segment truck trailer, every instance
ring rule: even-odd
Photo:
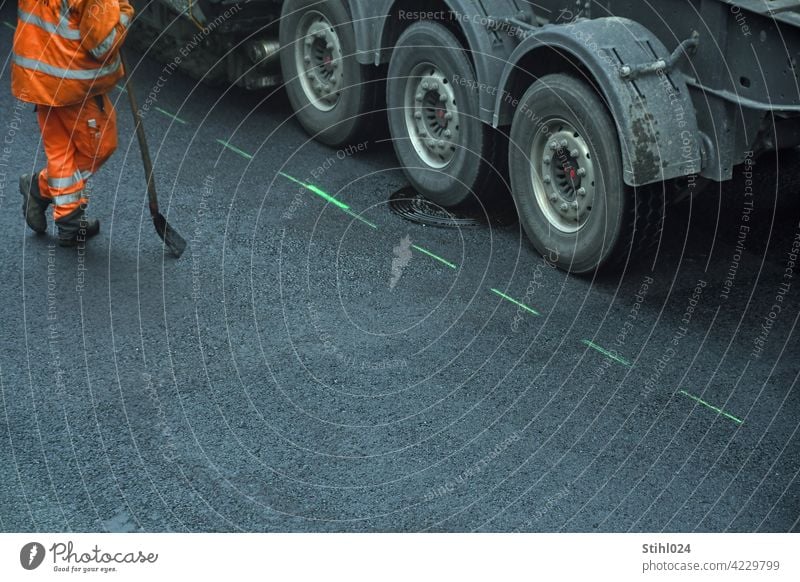
[[[414,189],[436,204],[449,209],[479,205],[488,207],[511,191],[522,226],[537,251],[566,271],[581,274],[621,267],[640,258],[660,240],[667,206],[731,178],[737,164],[752,164],[765,152],[787,150],[800,145],[800,94],[797,61],[800,56],[800,0],[542,0],[161,0],[133,1],[138,11],[135,41],[162,60],[179,58],[181,67],[197,78],[255,89],[284,86],[298,122],[318,141],[337,147],[362,139],[385,116],[398,159]]]

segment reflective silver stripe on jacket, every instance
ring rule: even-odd
[[[95,58],[99,59],[112,47],[114,42],[116,38],[116,30],[112,29],[111,33],[96,47],[90,50],[90,52]]]
[[[23,23],[32,25],[42,29],[50,33],[69,40],[81,40],[80,31],[69,27],[67,18],[63,12],[60,20],[58,24],[54,24],[46,21],[35,15],[19,9],[18,16]]]
[[[79,184],[84,179],[82,173],[78,171],[71,176],[58,178],[48,177],[47,181],[49,188],[60,189],[64,189]]]
[[[76,193],[57,196],[52,198],[52,203],[56,206],[63,206],[71,204],[78,202],[84,197],[82,191]]]
[[[21,67],[29,69],[63,79],[86,80],[93,80],[115,72],[119,69],[121,63],[118,56],[111,64],[95,69],[64,69],[33,59],[21,56],[15,53],[13,56],[13,62]]]
[[[103,55],[109,51],[115,42],[117,33],[115,28],[113,28],[106,38],[98,44],[98,46],[90,50],[91,54],[96,58],[100,59]],[[121,13],[119,22],[123,27],[127,28],[129,21],[128,15],[122,14]]]

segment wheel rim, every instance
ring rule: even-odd
[[[594,162],[589,144],[579,131],[569,122],[559,118],[550,118],[535,135],[531,149],[531,178],[536,199],[540,209],[551,225],[562,232],[573,233],[581,229],[586,223],[590,215],[595,201],[596,181]]]
[[[343,84],[342,50],[338,34],[326,17],[319,12],[312,10],[303,15],[298,25],[297,34],[298,41],[295,45],[295,57],[298,77],[306,97],[313,106],[322,111],[330,111],[336,106],[340,98]]]
[[[407,77],[404,101],[404,109],[408,135],[419,157],[430,167],[439,169],[449,165],[456,153],[460,132],[459,113],[453,87],[441,70],[431,63],[419,63]]]

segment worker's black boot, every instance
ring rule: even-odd
[[[43,233],[47,231],[46,211],[49,204],[48,200],[44,199],[41,195],[38,183],[39,173],[33,175],[29,174],[22,175],[19,180],[19,185],[20,191],[24,199],[22,207],[26,222],[31,229],[38,233]]]
[[[74,247],[86,242],[90,238],[98,234],[100,230],[100,224],[98,220],[93,218],[86,218],[85,214],[85,210],[82,206],[65,217],[56,221],[58,232],[59,244],[63,247]]]

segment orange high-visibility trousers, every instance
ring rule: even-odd
[[[87,98],[83,103],[61,107],[37,106],[38,119],[48,166],[39,173],[39,186],[43,198],[52,202],[54,206],[54,217],[56,221],[67,216],[88,203],[86,191],[86,182],[108,159],[114,152],[117,146],[116,113],[110,99],[105,95]]]

